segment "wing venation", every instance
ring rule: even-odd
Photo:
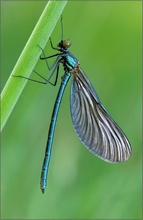
[[[121,162],[129,159],[131,153],[131,149],[130,144],[127,138],[123,132],[120,128],[111,117],[101,103],[97,95],[97,94],[89,80],[83,71],[78,67],[75,75],[75,70],[74,68],[73,78],[71,86],[71,95],[70,100],[72,121],[75,129],[79,137],[89,151],[96,155],[102,159],[109,162]]]

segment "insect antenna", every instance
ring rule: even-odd
[[[63,18],[61,14],[61,40],[63,40]]]

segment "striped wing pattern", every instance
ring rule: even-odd
[[[101,103],[97,95],[97,94],[89,80],[85,74],[78,65],[72,70],[73,78],[71,88],[70,106],[71,110],[72,121],[77,134],[88,150],[97,156],[104,160],[108,162],[121,162],[125,161],[129,159],[131,153],[131,149],[130,144],[127,138],[123,132],[120,128],[111,117]]]

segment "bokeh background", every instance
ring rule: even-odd
[[[30,82],[28,82],[2,133],[1,148],[1,219],[141,219],[142,200],[141,197],[141,162],[142,154],[141,147],[142,143],[141,126],[141,93],[141,44],[142,46],[141,19],[141,1],[69,1],[66,6],[63,13],[64,25],[64,37],[71,40],[72,44],[70,51],[79,59],[81,66],[89,77],[105,107],[126,134],[131,143],[133,151],[130,160],[121,164],[109,164],[99,159],[86,150],[86,149],[79,140],[73,128],[71,120],[69,99],[70,89],[70,82],[66,89],[60,110],[54,138],[53,146],[48,178],[48,184],[44,195],[40,192],[39,185],[41,168],[45,151],[45,147],[50,119],[55,99],[60,83],[63,72],[61,67],[59,81],[56,87],[42,85]],[[3,88],[16,62],[47,2],[45,1],[2,1],[1,6],[1,88]],[[56,46],[61,37],[61,27],[59,21],[52,35],[53,42]],[[49,73],[47,70],[44,62],[39,61],[34,69],[48,77]],[[48,42],[44,52],[49,56],[54,53],[51,49]]]

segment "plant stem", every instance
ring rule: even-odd
[[[36,45],[40,45],[43,49],[44,48],[57,22],[67,2],[68,1],[49,1],[46,6],[30,37],[23,50],[10,76],[1,94],[1,130],[2,130],[10,115],[27,82],[28,81],[20,78],[17,78],[11,76],[13,75],[19,75],[30,78],[29,77],[37,62],[39,58],[41,51],[39,47]]]

